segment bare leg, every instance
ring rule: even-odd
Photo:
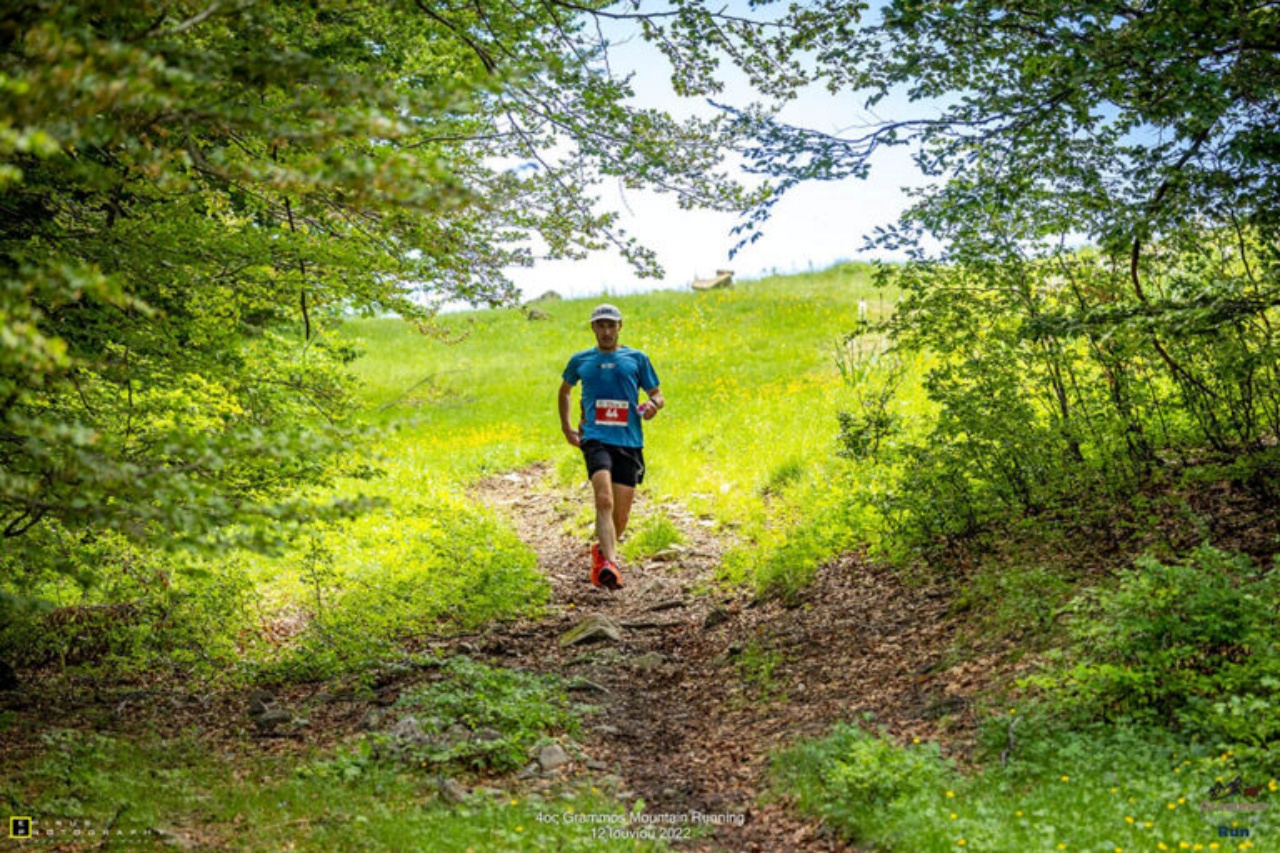
[[[612,517],[616,539],[621,539],[627,527],[636,488],[619,484],[613,484],[612,488],[613,504]]]
[[[615,510],[614,492],[616,488],[612,483],[611,472],[607,470],[599,470],[591,478],[594,494],[596,513],[596,533],[601,553],[606,561],[616,561],[616,530],[614,518]]]

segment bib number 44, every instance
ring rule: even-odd
[[[627,401],[615,400],[597,400],[595,404],[595,421],[598,426],[624,427],[628,425],[630,405]]]

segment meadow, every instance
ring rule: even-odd
[[[680,536],[666,512],[678,504],[710,523],[730,546],[716,579],[721,589],[800,604],[807,582],[823,564],[844,551],[866,551],[910,574],[947,575],[964,623],[951,657],[957,662],[985,643],[1014,637],[1042,662],[1037,676],[980,697],[979,741],[962,765],[939,743],[902,743],[873,725],[846,723],[773,756],[773,794],[859,843],[894,851],[1261,849],[1277,829],[1270,815],[1226,824],[1197,808],[1210,786],[1240,778],[1274,798],[1272,699],[1280,654],[1237,658],[1233,648],[1279,649],[1270,582],[1245,563],[1209,549],[1184,564],[1145,564],[1115,582],[1081,576],[1042,558],[1043,539],[1013,537],[968,576],[902,547],[881,509],[903,480],[905,459],[894,447],[926,436],[938,417],[922,381],[936,355],[888,352],[877,323],[890,317],[899,295],[877,287],[870,267],[846,264],[820,273],[740,283],[730,290],[539,300],[536,320],[517,308],[447,314],[425,329],[391,318],[346,319],[325,333],[360,353],[351,363],[368,443],[360,449],[381,476],[337,481],[321,496],[372,502],[364,514],[301,529],[282,553],[238,551],[196,559],[174,576],[168,635],[140,628],[115,638],[107,658],[76,664],[74,635],[35,638],[72,678],[111,679],[130,673],[184,680],[216,694],[316,683],[370,697],[388,673],[439,668],[450,676],[438,688],[400,697],[398,709],[482,719],[498,736],[483,750],[390,756],[376,735],[291,755],[205,754],[200,733],[89,733],[73,726],[30,730],[37,744],[0,788],[9,801],[43,814],[77,814],[98,825],[171,826],[171,838],[265,850],[293,844],[305,849],[594,849],[581,833],[537,822],[541,801],[516,795],[479,798],[451,808],[436,791],[444,774],[509,775],[540,742],[573,735],[586,708],[567,699],[562,683],[485,665],[435,659],[423,642],[520,616],[539,616],[550,595],[533,553],[496,511],[477,502],[471,489],[485,477],[545,463],[554,474],[544,486],[578,498],[570,526],[586,547],[593,519],[580,456],[560,435],[555,396],[567,357],[594,344],[586,319],[595,303],[610,300],[625,314],[622,343],[650,354],[669,405],[646,429],[649,473],[624,557],[657,551]],[[640,805],[588,784],[560,792],[565,809],[615,814]],[[1211,621],[1244,591],[1257,605]],[[12,735],[32,723],[6,711],[0,725]],[[755,701],[787,701],[784,684]],[[1216,660],[1214,677],[1199,672],[1196,660]],[[162,797],[148,783],[158,775],[168,780]],[[1158,587],[1161,612],[1144,609]]]

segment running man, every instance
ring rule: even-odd
[[[623,586],[617,555],[617,542],[626,529],[636,487],[644,479],[642,420],[652,419],[665,403],[652,363],[644,353],[618,344],[622,323],[622,313],[613,305],[603,304],[594,309],[590,320],[597,346],[573,355],[564,371],[558,397],[559,416],[566,441],[582,450],[594,493],[597,542],[592,544],[591,584],[615,590]],[[577,431],[570,424],[572,388],[582,381],[581,420]],[[638,400],[642,388],[648,398],[643,404]]]

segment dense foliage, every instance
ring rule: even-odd
[[[1280,462],[1274,449],[1280,423],[1277,327],[1280,281],[1280,15],[1274,4],[1161,2],[890,2],[872,16],[863,5],[832,0],[793,14],[796,38],[818,57],[811,75],[838,91],[862,92],[873,120],[843,137],[785,126],[761,114],[738,114],[761,140],[754,152],[757,168],[788,183],[866,173],[877,150],[911,144],[921,170],[936,179],[898,223],[873,237],[872,244],[908,254],[910,262],[887,273],[908,292],[890,327],[900,348],[929,350],[942,356],[928,377],[928,393],[942,406],[932,437],[903,450],[909,475],[890,505],[892,515],[915,533],[964,533],[1005,512],[1042,512],[1067,492],[1149,479],[1155,471],[1207,461],[1226,463],[1233,478],[1274,499]],[[855,453],[885,424],[849,413],[845,446]]]
[[[204,4],[182,0],[70,4],[32,0],[7,5],[0,31],[0,445],[0,520],[5,578],[19,588],[51,570],[95,574],[80,552],[110,533],[157,546],[226,536],[263,546],[301,523],[359,508],[359,501],[316,506],[297,490],[340,474],[367,474],[347,422],[351,402],[345,366],[355,353],[326,334],[333,319],[350,311],[390,311],[421,320],[451,298],[496,304],[514,296],[503,269],[612,244],[648,273],[654,259],[616,229],[613,215],[595,209],[591,188],[607,175],[677,193],[683,203],[738,208],[748,198],[717,172],[726,138],[719,122],[676,123],[661,114],[628,106],[629,83],[608,73],[602,37],[573,4],[370,2]]]

